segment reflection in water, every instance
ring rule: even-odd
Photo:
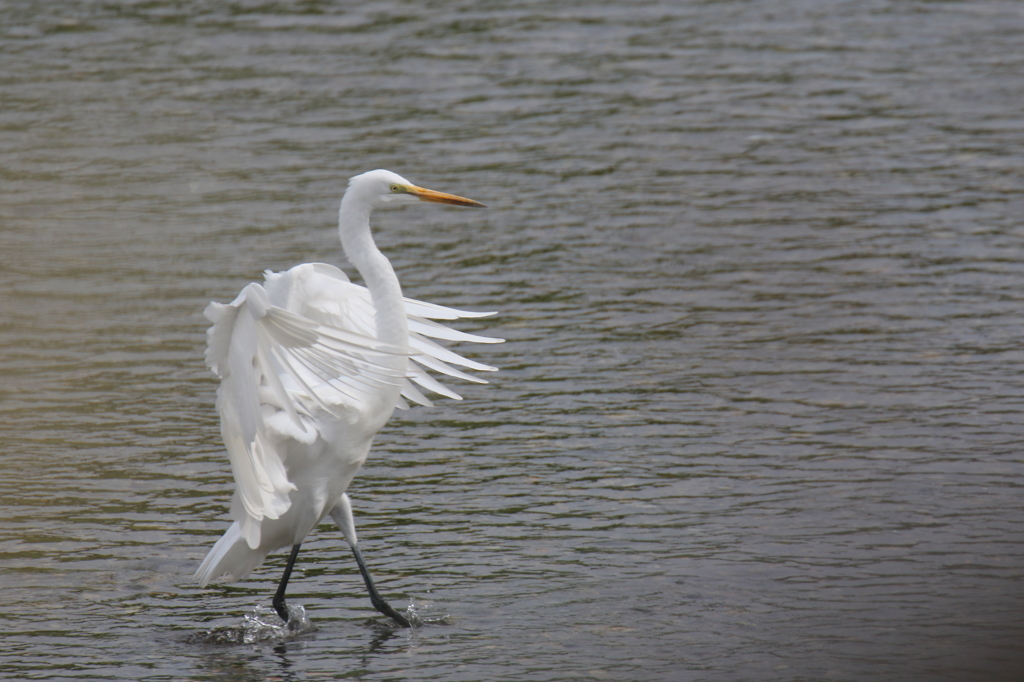
[[[246,623],[240,628],[215,628],[196,636],[190,636],[187,641],[190,646],[201,645],[196,650],[205,663],[200,666],[218,679],[244,682],[269,679],[292,680],[306,679],[303,671],[296,664],[295,659],[302,656],[314,638],[315,626],[309,631],[310,623],[298,629],[303,632],[286,632],[276,623],[271,622],[276,616],[272,609],[265,609],[261,615],[258,608],[246,616]],[[374,619],[369,627],[363,631],[364,643],[352,650],[350,660],[339,662],[346,668],[371,667],[374,655],[407,652],[408,646],[400,646],[397,652],[388,646],[389,640],[414,632],[387,625],[382,620]],[[258,626],[263,632],[250,641],[248,637],[236,637],[253,630],[249,621],[257,618],[264,620],[266,625]],[[292,615],[299,615],[295,610]]]
[[[198,667],[203,679],[213,679],[223,682],[263,682],[267,680],[279,680],[286,682],[305,679],[305,675],[295,664],[294,656],[302,654],[303,641],[292,641],[269,646],[249,649],[210,646],[197,649],[199,657],[202,662]]]

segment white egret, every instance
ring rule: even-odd
[[[344,253],[362,276],[367,287],[352,284],[340,269],[322,263],[302,264],[282,273],[265,272],[265,284],[250,283],[231,304],[210,303],[204,314],[214,324],[208,331],[207,365],[221,378],[217,401],[222,432],[236,484],[230,515],[234,522],[209,552],[194,576],[202,586],[225,574],[233,580],[245,579],[274,550],[289,546],[292,550],[272,604],[283,620],[289,620],[284,593],[302,541],[329,514],[337,524],[354,554],[374,607],[406,628],[410,623],[378,594],[359,549],[347,489],[368,454],[373,439],[397,407],[405,409],[409,403],[431,404],[415,385],[455,399],[460,397],[427,374],[424,367],[465,380],[486,383],[451,366],[490,371],[494,368],[466,359],[429,339],[494,343],[502,341],[459,332],[432,321],[477,317],[494,314],[467,312],[403,298],[398,277],[371,237],[369,216],[374,208],[416,200],[461,206],[482,207],[475,201],[418,187],[391,171],[376,170],[351,178],[339,208],[339,231]]]

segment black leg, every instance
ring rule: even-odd
[[[286,624],[288,622],[289,616],[285,601],[285,593],[293,568],[295,562],[300,549],[300,543],[293,546],[289,559],[288,559],[285,570],[272,603],[277,613]]]
[[[356,545],[350,545],[354,554],[367,589],[372,603],[375,608],[383,614],[393,619],[402,627],[411,627],[410,622],[403,616],[396,611],[380,596],[368,571],[360,551]]]

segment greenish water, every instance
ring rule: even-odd
[[[1012,2],[712,2],[265,3],[159,2],[0,3],[0,602],[6,623],[0,678],[62,680],[577,680],[1012,680],[1024,670],[1024,498],[1023,221],[1024,13]],[[197,588],[190,576],[224,527],[232,482],[214,411],[215,382],[202,363],[205,303],[228,300],[263,271],[316,260],[344,265],[332,225],[347,177],[377,167],[489,204],[486,212],[415,206],[377,214],[377,238],[413,298],[502,314],[461,327],[509,340],[472,353],[501,370],[487,386],[459,385],[464,399],[397,415],[351,489],[362,545],[386,597],[447,621],[398,634],[379,628],[341,534],[326,525],[307,542],[289,593],[320,629],[302,640],[275,645],[198,646],[195,634],[232,625],[271,597],[285,557],[276,555],[245,583]]]

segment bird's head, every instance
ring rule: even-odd
[[[417,200],[429,202],[472,207],[484,207],[484,205],[473,200],[420,187],[413,184],[399,175],[390,171],[378,169],[355,176],[350,179],[348,192],[358,195],[375,207],[379,207],[391,204],[412,202]]]

